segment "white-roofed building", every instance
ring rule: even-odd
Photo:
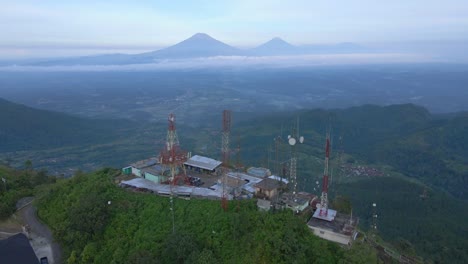
[[[217,160],[215,160],[210,158],[197,155],[194,155],[184,163],[184,164],[188,170],[190,170],[202,173],[215,173],[217,168],[222,164],[222,162]]]

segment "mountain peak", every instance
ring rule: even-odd
[[[281,54],[279,55],[297,54],[298,52],[297,47],[287,42],[279,37],[275,37],[270,40],[253,49],[254,53],[258,55],[276,55]]]
[[[239,54],[239,50],[224,43],[212,37],[205,33],[197,33],[192,36],[174,45],[164,49],[157,51],[149,53],[151,58],[187,58],[200,57],[223,56],[235,55]]]
[[[259,46],[260,47],[269,47],[283,49],[290,49],[294,47],[295,46],[291,44],[279,37],[275,37],[273,38],[267,42]]]
[[[207,40],[211,40],[215,38],[212,38],[212,37],[205,33],[197,33],[195,34],[188,39],[192,39]]]
[[[273,38],[268,42],[280,42],[287,43],[290,44],[281,38],[279,37],[275,37]]]

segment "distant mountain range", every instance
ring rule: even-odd
[[[373,52],[369,49],[352,43],[343,43],[331,45],[311,45],[295,46],[277,37],[255,48],[244,50],[233,47],[214,38],[204,33],[197,33],[189,38],[172,46],[159,50],[134,55],[126,54],[111,54],[81,57],[58,59],[43,60],[38,62],[23,64],[21,65],[46,66],[56,66],[61,65],[65,66],[78,65],[119,65],[134,64],[157,63],[164,60],[173,59],[201,58],[219,56],[276,56],[291,55],[353,53],[360,53]]]

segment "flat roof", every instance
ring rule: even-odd
[[[337,213],[337,211],[332,209],[327,209],[327,214],[325,215],[320,215],[320,207],[319,209],[317,205],[317,208],[315,212],[314,213],[313,218],[316,218],[328,221],[332,221],[334,220]]]
[[[137,169],[141,169],[147,167],[155,165],[158,161],[157,157],[152,157],[147,159],[135,162],[136,163],[131,164],[131,166],[137,168]]]
[[[283,183],[287,184],[290,182],[285,178],[284,178],[274,175],[272,175],[267,178],[273,179],[278,181],[282,181]]]
[[[39,264],[39,261],[32,247],[28,238],[22,233],[17,234],[9,237],[3,240],[0,240],[0,259],[2,263],[14,263],[35,264]]]
[[[176,186],[172,186],[172,193],[175,195],[188,195],[209,198],[218,198],[218,199],[222,197],[222,192],[217,191],[206,188],[190,186],[180,186],[174,185]],[[127,181],[122,181],[121,184],[138,188],[148,189],[158,194],[163,195],[171,195],[171,185],[165,184],[158,184],[146,179],[140,178],[135,178]],[[228,199],[230,200],[232,199],[232,195],[229,195]]]
[[[239,178],[246,181],[250,183],[257,183],[263,180],[263,178],[259,178],[254,176],[248,175],[244,173],[234,172],[230,172],[226,175],[230,176],[228,177]]]
[[[183,164],[190,166],[204,169],[209,170],[213,170],[222,164],[222,162],[217,160],[212,159],[210,158],[197,155],[194,155]]]
[[[335,219],[332,221],[328,221],[313,217],[311,217],[307,224],[311,228],[315,227],[318,228],[325,229],[341,234],[351,236],[360,220],[356,217],[352,217],[349,215],[343,214],[335,211],[336,213]]]
[[[169,170],[168,168],[164,168],[162,165],[158,164],[152,166],[143,168],[142,171],[145,172],[149,173],[155,176],[165,174],[163,173]]]

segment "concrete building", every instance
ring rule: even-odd
[[[278,194],[278,190],[280,186],[280,182],[276,180],[268,178],[266,178],[254,185],[255,189],[255,195],[259,198],[265,198],[271,200],[277,196]]]
[[[286,208],[290,209],[296,213],[298,213],[302,212],[308,208],[313,195],[306,193],[302,192],[298,192],[294,197],[292,193],[284,193],[281,198],[281,202],[285,205]]]
[[[315,217],[311,217],[307,224],[314,234],[324,239],[346,245],[350,245],[355,240],[358,233],[355,229],[360,219],[348,215],[339,213],[334,211],[335,215],[333,221],[329,221],[320,219]]]
[[[263,199],[258,199],[257,202],[257,206],[260,211],[269,211],[271,208],[271,201]]]
[[[213,174],[216,173],[217,169],[222,163],[223,162],[219,161],[209,158],[197,155],[194,155],[184,163],[187,169],[193,171],[201,173],[209,173]]]
[[[159,164],[157,164],[152,166],[141,169],[140,172],[143,178],[150,180],[156,183],[162,183],[168,180],[168,179],[170,172],[169,168],[163,166]]]
[[[134,175],[139,177],[143,177],[141,170],[155,165],[159,162],[158,161],[157,157],[151,157],[151,158],[139,161],[132,164],[128,167],[126,167],[122,169],[124,174],[134,174]]]

